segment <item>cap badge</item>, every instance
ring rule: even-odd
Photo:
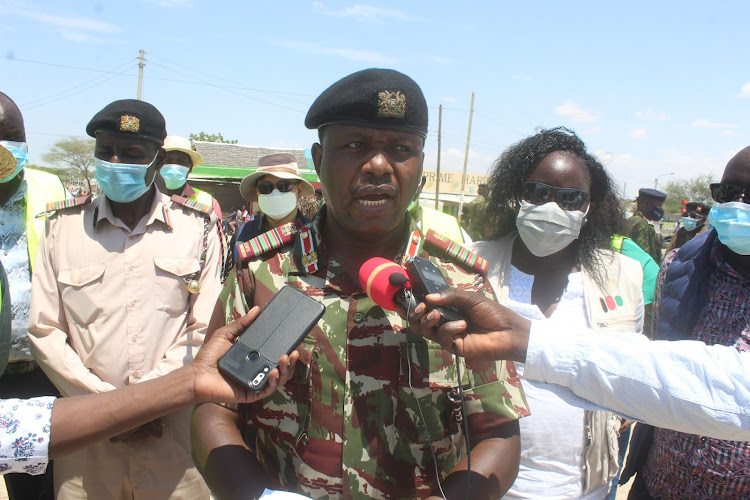
[[[378,95],[378,117],[392,117],[402,119],[405,117],[406,105],[406,97],[401,91],[391,92],[383,90]]]
[[[134,116],[128,115],[122,115],[120,119],[120,132],[128,132],[139,133],[140,129],[140,122],[139,118]]]

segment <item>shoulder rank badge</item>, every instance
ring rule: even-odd
[[[241,263],[245,262],[265,253],[283,246],[291,242],[302,227],[301,221],[297,219],[291,222],[270,230],[249,240],[237,246],[238,260]]]
[[[318,271],[319,267],[317,253],[312,232],[306,227],[302,227],[300,236],[302,253],[302,263],[306,272],[312,274]]]
[[[429,229],[425,237],[425,242],[441,250],[447,255],[464,265],[470,268],[481,275],[485,275],[488,267],[488,264],[486,260],[478,256],[473,252],[456,243],[434,230]]]
[[[187,198],[177,195],[172,195],[171,200],[176,203],[210,216],[213,212],[213,208],[209,206]]]
[[[384,90],[378,94],[378,117],[392,117],[402,119],[405,117],[406,107],[406,97],[404,93],[400,91],[391,92]]]
[[[37,219],[42,219],[58,211],[90,203],[92,199],[91,195],[47,203],[46,206],[46,211],[36,216]]]

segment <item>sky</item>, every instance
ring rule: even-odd
[[[137,97],[138,50],[145,50],[143,97],[165,115],[169,134],[217,133],[246,145],[309,148],[317,136],[302,124],[309,106],[324,89],[345,75],[370,67],[394,68],[412,77],[423,89],[431,113],[424,168],[436,169],[438,146],[438,108],[442,105],[441,170],[460,171],[463,165],[470,114],[471,94],[475,94],[468,172],[485,174],[505,148],[545,127],[566,126],[579,133],[590,151],[598,155],[626,196],[634,197],[638,189],[711,172],[718,181],[728,159],[750,143],[750,39],[747,35],[750,2],[655,1],[607,2],[411,1],[407,2],[152,0],[107,1],[0,0],[0,89],[16,101],[25,118],[31,163],[44,164],[41,158],[55,141],[68,136],[85,136],[85,125],[95,113],[113,100]]]

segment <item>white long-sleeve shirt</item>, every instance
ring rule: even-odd
[[[739,352],[732,347],[717,345],[709,346],[699,341],[650,341],[645,335],[629,334],[594,335],[590,332],[573,331],[563,323],[546,320],[532,322],[524,374],[524,378],[559,385],[559,396],[571,404],[589,409],[607,409],[628,418],[665,428],[727,440],[750,441],[750,353]]]

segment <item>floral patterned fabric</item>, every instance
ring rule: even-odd
[[[24,473],[35,475],[45,473],[48,461],[48,451],[52,408],[56,397],[47,396],[27,400],[17,399],[0,400],[0,474],[13,473]]]

